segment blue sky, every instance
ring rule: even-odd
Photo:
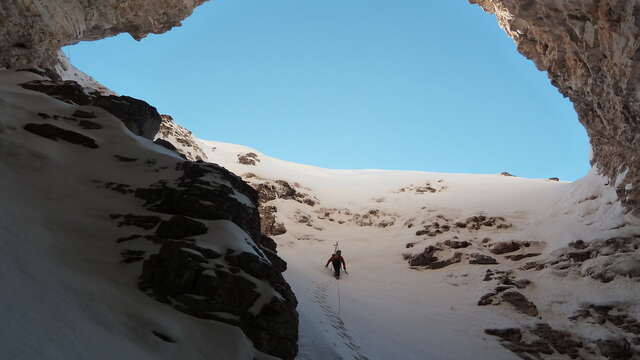
[[[523,177],[552,177],[575,180],[588,171],[588,139],[569,101],[563,98],[535,66],[515,51],[515,45],[497,25],[494,18],[462,0],[450,1],[405,0],[398,2],[375,0],[326,1],[274,0],[218,0],[204,4],[178,28],[159,36],[152,35],[138,43],[125,34],[96,42],[85,42],[65,49],[74,64],[120,94],[144,99],[194,132],[200,138],[248,145],[272,156],[291,161],[332,168],[371,168],[495,174],[504,170]]]

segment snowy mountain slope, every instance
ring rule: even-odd
[[[237,177],[212,165],[185,162],[174,153],[132,134],[119,119],[100,108],[78,105],[23,88],[17,84],[43,78],[32,73],[2,71],[0,75],[0,159],[2,200],[0,211],[0,277],[5,286],[0,301],[2,358],[15,359],[156,359],[272,359],[253,346],[277,353],[282,350],[255,341],[255,335],[273,342],[270,331],[253,327],[252,319],[267,321],[285,307],[274,312],[272,303],[282,303],[289,294],[279,286],[275,258],[249,240],[260,232],[252,193]],[[150,195],[193,190],[197,188],[200,195],[228,208],[229,213],[218,218],[195,214],[183,218],[178,210],[153,201]],[[243,287],[230,295],[254,297],[241,309],[232,306],[236,300],[220,292],[217,303],[206,295],[192,295],[175,287],[184,285],[170,276],[188,276],[162,263],[166,260],[183,261],[185,268],[206,273],[197,279],[199,286],[209,286],[216,281],[228,287]],[[193,312],[196,305],[205,309],[209,306],[228,306],[209,314]],[[164,271],[166,276],[160,285],[155,284],[153,274]],[[209,208],[203,202],[199,209],[204,212]],[[198,186],[181,184],[198,181]],[[138,290],[147,281],[145,292]],[[250,267],[260,265],[260,272]],[[268,307],[270,315],[262,313]]]
[[[639,316],[640,232],[636,218],[626,216],[613,188],[593,170],[584,178],[573,183],[492,175],[449,174],[372,170],[329,170],[277,160],[244,146],[208,141],[200,141],[209,160],[237,173],[259,190],[263,213],[269,213],[279,235],[274,236],[289,267],[286,276],[300,300],[301,328],[299,359],[494,359],[534,358],[563,359],[639,358],[640,330]],[[351,273],[337,282],[323,266],[338,240]]]

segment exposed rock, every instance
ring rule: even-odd
[[[424,267],[430,269],[440,269],[453,264],[461,262],[462,258],[462,253],[458,252],[454,253],[449,259],[441,260],[434,255],[442,249],[432,246],[427,246],[423,252],[417,255],[411,256],[408,259],[410,266],[415,266]]]
[[[498,261],[494,258],[490,256],[478,253],[474,253],[470,255],[469,264],[487,265],[498,264]]]
[[[559,182],[557,181],[561,180],[557,177],[552,177],[548,178],[548,180],[553,181]]]
[[[186,160],[187,159],[186,155],[185,155],[178,151],[178,150],[173,144],[166,140],[158,138],[154,139],[154,143],[163,147],[171,151],[173,151],[181,157]]]
[[[192,132],[177,124],[171,116],[167,115],[160,115],[161,119],[160,129],[156,135],[155,143],[178,153],[182,157],[192,161],[203,160],[207,160],[207,156],[200,146],[198,142],[193,136]]]
[[[23,88],[44,93],[59,100],[70,104],[83,105],[90,105],[91,101],[91,96],[84,91],[84,88],[74,81],[57,81],[43,80],[39,81],[37,80],[21,84]]]
[[[638,40],[640,29],[640,3],[636,0],[614,0],[592,1],[575,0],[555,1],[487,0],[469,0],[487,11],[495,14],[501,26],[516,42],[518,51],[533,61],[540,70],[547,72],[552,84],[571,100],[590,138],[593,154],[592,163],[617,186],[618,195],[626,207],[636,215],[640,215],[640,186],[626,187],[626,185],[640,183],[640,86],[640,54]],[[616,179],[624,172],[626,176],[616,183]]]
[[[160,128],[161,118],[156,109],[156,108],[141,100],[126,96],[103,95],[96,91],[91,93],[86,92],[83,87],[73,81],[32,81],[20,85],[27,89],[44,93],[55,98],[68,103],[80,105],[87,105],[99,107],[107,111],[123,122],[127,128],[137,135],[152,139]]]
[[[540,359],[544,358],[543,355],[551,355],[556,352],[562,355],[566,355],[572,359],[576,359],[580,358],[580,351],[583,347],[583,341],[579,336],[551,328],[548,324],[538,323],[534,327],[522,329],[515,328],[497,329],[486,329],[484,333],[501,338],[501,345],[518,355],[521,358],[527,360]]]
[[[511,255],[505,256],[505,257],[510,260],[515,261],[519,261],[526,258],[539,256],[542,254],[538,253],[524,253],[522,254]]]
[[[201,235],[206,233],[208,229],[204,224],[200,222],[181,215],[175,215],[167,221],[162,221],[156,231],[156,236],[172,239],[183,239],[189,237]]]
[[[287,230],[284,224],[280,222],[277,222],[276,218],[277,208],[274,206],[262,206],[259,208],[261,223],[261,232],[268,236],[275,236],[280,235],[286,233]]]
[[[445,240],[447,241],[444,241],[444,244],[449,247],[455,249],[465,248],[471,246],[471,242],[467,241],[449,240]]]
[[[149,257],[144,263],[139,287],[162,302],[171,303],[176,309],[200,318],[223,321],[241,328],[259,350],[284,359],[293,359],[297,352],[298,316],[295,310],[297,302],[293,293],[282,277],[281,271],[287,265],[273,266],[268,260],[250,253],[229,254],[223,258],[217,252],[183,241],[168,241],[162,247],[159,253]],[[274,296],[261,307],[255,309],[259,298],[266,295],[258,292],[256,281],[263,281],[281,295],[281,299]],[[244,272],[257,280],[249,280],[239,272]],[[227,265],[222,267],[216,266],[225,261]],[[220,316],[221,312],[232,316]]]
[[[61,140],[74,144],[86,147],[92,149],[99,148],[95,141],[95,140],[84,135],[49,124],[40,124],[30,123],[23,126],[26,131],[27,131],[54,141]]]
[[[439,259],[434,255],[439,249],[433,246],[427,246],[423,252],[410,258],[409,263],[412,266],[427,266],[434,262],[435,262]]]
[[[76,110],[72,115],[72,117],[87,119],[96,118],[96,117],[95,113],[87,111],[80,110]]]
[[[512,177],[515,175],[513,175],[508,172],[501,172],[500,175],[503,176]]]
[[[518,312],[531,316],[538,316],[538,311],[536,305],[528,300],[524,295],[516,291],[508,291],[503,293],[502,293],[501,297],[503,301],[510,303]]]
[[[462,259],[462,253],[458,252],[456,252],[449,258],[444,260],[440,260],[433,262],[429,265],[428,264],[428,268],[433,269],[440,269],[456,263],[460,263]]]
[[[103,96],[99,95],[92,99],[91,105],[99,107],[104,109],[122,121],[128,129],[137,135],[145,137],[149,139],[153,139],[160,128],[161,118],[156,108],[141,100],[126,96]]]
[[[273,239],[267,236],[263,235],[257,240],[257,243],[261,248],[269,250],[272,252],[277,253],[277,245]]]
[[[497,242],[493,244],[490,250],[493,254],[503,254],[513,252],[519,250],[522,246],[520,242],[512,241],[507,241],[505,242]]]
[[[568,247],[559,249],[553,252],[551,257],[544,261],[527,263],[522,269],[528,270],[541,270],[545,268],[551,268],[559,274],[565,274],[569,272],[606,282],[612,281],[619,277],[640,278],[640,235],[631,237],[619,237],[603,240],[596,240],[587,243],[581,240],[570,243]]]
[[[145,201],[145,206],[150,210],[161,213],[185,216],[198,219],[215,220],[230,220],[243,229],[254,239],[261,236],[258,210],[254,207],[240,201],[238,196],[244,197],[253,204],[257,204],[257,192],[241,179],[227,170],[215,164],[185,161],[177,165],[179,169],[183,171],[183,175],[171,185],[165,181],[160,181],[150,186],[136,189],[135,196]],[[227,182],[230,186],[225,185],[222,181]]]
[[[160,34],[180,25],[180,21],[191,14],[194,8],[204,2],[204,0],[166,0],[122,2],[118,0],[61,2],[52,0],[42,0],[36,6],[30,1],[13,1],[0,3],[0,17],[3,21],[3,25],[0,29],[0,67],[7,67],[16,69],[25,68],[37,68],[53,70],[59,64],[58,51],[63,46],[110,37],[124,32],[128,33],[135,39],[140,40],[150,33]]]
[[[255,166],[257,162],[260,162],[260,158],[259,160],[258,155],[252,152],[248,152],[250,153],[240,154],[238,156],[238,162],[241,164],[246,165]]]

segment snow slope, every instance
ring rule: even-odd
[[[492,175],[448,174],[404,171],[364,170],[330,170],[278,160],[244,146],[200,140],[209,161],[220,164],[254,184],[283,180],[316,202],[313,206],[281,196],[267,203],[277,208],[276,219],[286,227],[286,233],[276,236],[280,254],[290,264],[286,275],[299,299],[301,319],[300,359],[513,359],[518,357],[500,345],[495,337],[483,334],[484,329],[527,326],[539,322],[549,323],[555,329],[571,331],[591,342],[614,334],[590,325],[577,325],[566,318],[584,304],[619,303],[628,305],[630,313],[637,312],[640,287],[636,280],[623,278],[607,283],[553,269],[530,272],[517,269],[528,261],[551,258],[574,240],[585,241],[640,234],[638,224],[626,217],[613,188],[594,169],[584,178],[573,183]],[[538,306],[539,316],[533,317],[517,313],[508,305],[478,307],[478,300],[490,290],[490,283],[483,281],[487,269],[510,271],[533,284],[526,289],[526,297]],[[425,248],[451,238],[472,242],[470,249],[499,258],[499,265],[471,265],[465,261],[437,270],[409,266],[404,257],[415,256]],[[416,236],[420,226],[444,219],[452,224],[475,215],[504,218],[512,227],[483,227],[475,231],[453,226],[451,230],[434,236]],[[482,241],[490,237],[489,244],[512,240],[527,241],[540,255],[514,262],[491,254]],[[349,274],[337,282],[323,266],[338,241],[348,264]],[[593,344],[580,351],[584,358],[600,358]],[[254,164],[239,160],[249,154]],[[564,358],[557,353],[548,358]]]
[[[182,160],[175,154],[129,132],[120,121],[102,109],[72,105],[43,94],[21,88],[17,84],[42,78],[32,73],[0,71],[0,188],[3,192],[0,210],[0,275],[3,291],[0,301],[2,359],[137,359],[266,359],[271,358],[256,351],[239,328],[219,322],[196,319],[151,298],[137,288],[137,280],[143,263],[124,264],[120,253],[127,248],[153,252],[158,246],[142,240],[118,244],[115,239],[131,234],[131,227],[118,227],[109,215],[134,213],[152,215],[135,199],[104,187],[108,182],[125,183],[135,187],[176,175],[175,165]],[[48,123],[95,139],[98,148],[88,148],[61,140],[55,141],[24,131],[25,123]],[[70,116],[78,109],[95,112],[98,117],[90,120],[100,125],[100,129],[85,129]],[[119,161],[114,155],[146,160],[144,165],[139,161]],[[245,245],[221,239],[227,248]],[[38,113],[62,116],[56,120],[44,118]],[[224,225],[228,221],[209,221],[213,227]],[[168,336],[173,342],[164,341],[153,332]]]

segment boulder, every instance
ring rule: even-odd
[[[470,255],[469,264],[485,265],[489,265],[498,264],[498,261],[494,258],[490,256],[478,253],[474,253]]]
[[[522,245],[518,242],[514,241],[508,241],[504,242],[497,242],[493,244],[490,250],[493,254],[503,254],[512,252],[516,251],[520,249]]]

